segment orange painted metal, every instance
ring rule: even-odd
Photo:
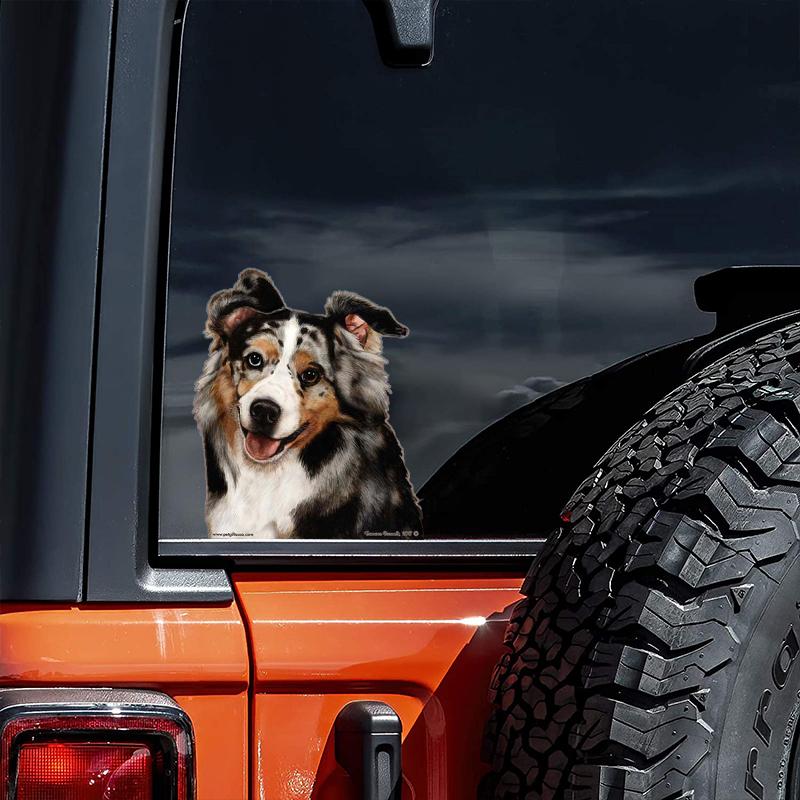
[[[249,658],[244,627],[235,604],[184,608],[132,606],[43,606],[5,605],[0,616],[0,686],[120,686],[158,689],[174,697],[192,719],[196,738],[198,777],[198,800],[246,800],[247,796]]]
[[[425,578],[401,576],[367,580],[360,575],[259,576],[245,574],[233,576],[240,603],[250,625],[254,665],[253,736],[253,799],[263,800],[354,800],[357,796],[333,756],[332,725],[340,708],[352,699],[379,699],[393,706],[403,721],[404,798],[419,800],[459,800],[473,796],[483,768],[479,755],[480,741],[489,709],[486,698],[489,678],[512,606],[519,598],[520,577],[483,578],[447,576]]]
[[[249,660],[244,626],[236,606],[161,607],[7,605],[0,616],[0,686],[56,685],[123,686],[160,689],[174,697],[192,718],[197,740],[198,800],[245,800],[248,796],[248,727],[252,728],[252,797],[261,800],[353,800],[358,796],[333,756],[332,724],[340,708],[352,699],[380,699],[395,707],[403,722],[404,799],[455,800],[472,796],[483,769],[478,755],[481,735],[487,714],[486,688],[512,605],[518,598],[519,576],[498,578],[397,576],[378,579],[343,575],[235,576],[236,589],[250,627],[254,664],[252,705],[248,708]]]
[[[184,694],[180,692],[169,692],[190,717],[195,731],[197,776],[197,800],[245,800],[248,796],[248,694],[246,690],[225,694],[218,694],[213,686],[203,686],[202,670],[197,676],[195,691],[207,690],[210,694]]]

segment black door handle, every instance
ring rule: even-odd
[[[354,701],[343,707],[337,716],[334,725],[335,753],[337,762],[345,769],[361,792],[358,800],[400,800],[402,783],[401,752],[401,741],[402,725],[397,713],[387,704],[375,701]]]

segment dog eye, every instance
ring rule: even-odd
[[[321,376],[320,370],[314,367],[308,367],[300,374],[300,382],[305,386],[311,386],[315,384],[320,380]]]
[[[246,361],[249,367],[256,369],[262,368],[264,361],[263,356],[259,353],[254,351],[248,354],[246,358]]]

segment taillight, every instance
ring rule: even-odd
[[[15,775],[11,777],[16,789],[16,800],[72,800],[77,797],[83,800],[105,800],[109,798],[124,798],[128,800],[153,800],[154,766],[152,755],[146,743],[136,744],[73,743],[69,742],[33,742],[20,745]]]
[[[84,709],[17,707],[17,712],[5,721],[0,736],[0,762],[7,789],[2,800],[163,800],[193,800],[192,732],[187,718],[176,708],[139,708],[111,704],[96,706],[89,711]]]

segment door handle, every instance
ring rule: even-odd
[[[402,724],[397,714],[391,706],[378,701],[353,701],[344,706],[337,715],[334,725],[334,739],[336,760],[352,778],[354,785],[360,789],[359,800],[400,800],[402,783],[401,746]]]

